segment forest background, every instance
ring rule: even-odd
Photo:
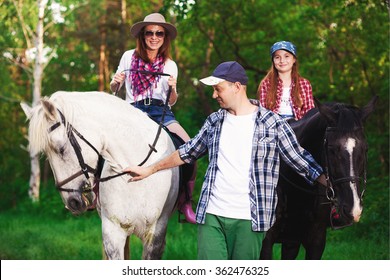
[[[349,228],[329,232],[327,248],[324,255],[324,259],[390,259],[389,252],[389,2],[381,0],[339,0],[327,1],[305,0],[212,0],[153,0],[149,1],[121,0],[65,0],[56,2],[49,0],[45,16],[44,48],[48,64],[43,73],[41,96],[47,96],[59,90],[76,91],[96,90],[109,92],[109,83],[123,53],[135,47],[135,41],[129,33],[130,26],[152,12],[159,12],[178,27],[178,37],[172,44],[173,58],[179,66],[178,89],[180,97],[173,109],[178,120],[192,137],[196,134],[208,114],[219,107],[211,97],[211,89],[201,85],[197,79],[210,75],[215,67],[223,61],[236,60],[244,66],[249,76],[248,95],[255,99],[257,87],[271,65],[269,49],[275,41],[288,40],[297,46],[301,74],[312,82],[314,96],[322,102],[335,101],[364,106],[375,94],[380,97],[375,111],[367,121],[365,129],[369,145],[368,158],[368,179],[363,217],[359,223]],[[41,175],[41,190],[39,201],[32,202],[28,195],[30,168],[30,159],[27,150],[27,125],[25,116],[19,105],[21,101],[32,102],[34,48],[26,38],[27,34],[33,32],[38,20],[37,0],[0,0],[0,7],[0,250],[0,259],[99,259],[101,255],[100,225],[96,212],[75,218],[64,209],[59,195],[55,190],[49,164],[44,156],[40,157]],[[171,220],[167,240],[166,259],[192,259],[196,257],[196,226],[178,224]],[[198,196],[207,161],[202,158],[199,165],[195,202]],[[136,259],[140,252],[139,241],[135,239],[132,254]],[[186,235],[192,238],[180,241]]]

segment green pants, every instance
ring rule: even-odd
[[[254,232],[251,228],[251,221],[221,217],[210,214],[206,214],[205,224],[198,224],[198,260],[259,260],[262,243],[264,236],[264,232]]]

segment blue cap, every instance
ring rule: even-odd
[[[234,61],[227,61],[229,62],[224,62],[218,65],[211,76],[199,80],[203,83],[207,85],[213,86],[223,81],[235,82],[239,82],[243,85],[247,85],[248,79],[245,70],[238,62]]]
[[[295,45],[290,42],[286,41],[279,41],[281,42],[276,42],[270,49],[270,54],[272,58],[273,56],[273,54],[278,50],[285,50],[291,53],[297,58],[296,49]]]

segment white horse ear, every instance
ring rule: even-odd
[[[45,99],[43,99],[42,101],[41,99],[42,106],[45,112],[45,115],[48,120],[52,120],[55,121],[56,119],[57,113],[56,108],[49,100]]]
[[[22,102],[21,101],[20,105],[22,108],[28,120],[29,119],[30,119],[32,115],[32,107],[27,104],[28,103]]]

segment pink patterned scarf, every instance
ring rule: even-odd
[[[133,71],[131,71],[130,77],[132,82],[131,85],[132,93],[133,91],[134,100],[138,100],[138,96],[141,95],[143,100],[146,97],[152,98],[153,92],[153,87],[157,87],[157,84],[161,76],[150,75]],[[132,57],[131,69],[134,70],[138,70],[156,72],[163,72],[164,65],[164,61],[162,55],[158,55],[153,63],[147,63],[139,57],[134,53]]]

